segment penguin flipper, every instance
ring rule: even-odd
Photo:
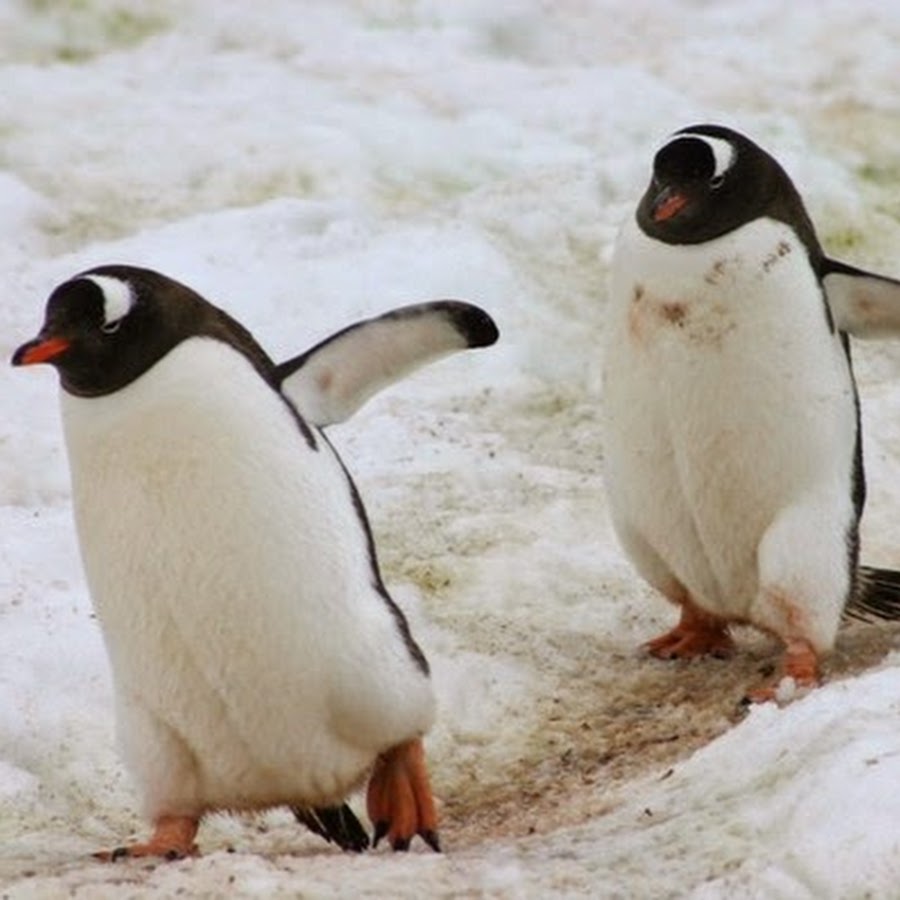
[[[291,810],[298,822],[306,826],[309,830],[323,838],[330,843],[335,843],[344,851],[362,852],[368,849],[370,841],[367,833],[348,804],[344,803],[340,806],[317,808],[303,808],[295,807]]]
[[[490,316],[478,307],[461,301],[445,300],[402,307],[377,317],[359,322],[333,335],[306,352],[276,366],[275,377],[283,392],[295,405],[302,416],[311,424],[322,427],[346,420],[376,392],[416,369],[449,354],[463,349],[489,346],[498,339],[498,330]]]
[[[836,328],[856,338],[879,338],[900,336],[900,281],[872,273],[832,260],[826,260],[822,281],[828,303]]]
[[[900,571],[862,566],[859,569],[858,587],[844,611],[845,618],[870,622],[900,620]]]

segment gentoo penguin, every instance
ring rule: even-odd
[[[900,283],[826,258],[797,190],[776,160],[744,136],[720,125],[695,125],[677,132],[656,152],[650,186],[618,237],[613,258],[604,368],[605,474],[614,525],[623,546],[643,578],[681,609],[677,626],[646,645],[653,655],[667,659],[733,652],[729,623],[749,623],[778,637],[784,644],[784,674],[801,687],[818,683],[820,656],[832,647],[842,611],[893,619],[900,615],[900,574],[858,567],[858,527],[865,496],[858,403],[847,337],[900,333]],[[778,682],[752,693],[750,700],[775,698]]]
[[[252,811],[287,805],[312,830],[348,849],[364,850],[369,839],[344,800],[368,779],[367,806],[377,840],[386,834],[394,850],[406,849],[416,833],[438,850],[437,821],[421,743],[434,718],[434,699],[426,659],[382,581],[367,517],[355,485],[319,425],[348,416],[371,392],[416,365],[459,348],[490,345],[498,338],[494,322],[479,308],[453,300],[410,307],[349,329],[304,355],[277,367],[244,327],[189,288],[152,270],[110,264],[81,273],[52,291],[40,335],[15,351],[13,365],[49,363],[58,370],[77,531],[88,582],[111,662],[119,738],[155,830],[150,839],[99,856],[181,856],[196,852],[194,841],[202,816],[215,811]]]

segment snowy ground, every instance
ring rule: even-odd
[[[97,865],[88,854],[146,830],[115,750],[107,664],[77,560],[53,372],[0,368],[0,891],[4,898],[288,896],[851,898],[897,896],[900,869],[900,628],[856,626],[844,632],[828,667],[828,685],[787,707],[740,712],[736,701],[775,662],[775,646],[748,632],[737,660],[668,665],[646,659],[635,649],[673,616],[634,576],[611,535],[601,483],[600,355],[610,241],[641,193],[656,142],[679,126],[710,119],[744,129],[777,155],[795,177],[832,256],[900,276],[900,6],[879,0],[784,3],[627,0],[83,0],[77,4],[0,1],[0,265],[3,271],[0,348],[4,357],[38,328],[45,296],[58,281],[91,264],[131,261],[173,274],[232,311],[281,359],[353,320],[403,303],[456,295],[492,311],[504,333],[499,346],[441,363],[379,397],[333,435],[361,486],[376,532],[387,578],[433,662],[442,714],[428,745],[447,853],[339,855],[276,812],[255,821],[214,819],[201,830],[202,858],[173,864]],[[900,565],[900,346],[857,346],[871,491],[863,553],[871,563]]]

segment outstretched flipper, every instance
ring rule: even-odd
[[[834,260],[825,259],[822,282],[825,290],[827,300],[836,328],[856,338],[880,338],[900,336],[900,281],[865,271]]]
[[[374,318],[357,323],[335,334],[299,356],[278,365],[275,373],[282,390],[309,423],[322,427],[346,420],[376,392],[418,368],[456,351],[492,345],[500,335],[491,317],[479,307],[460,301],[445,300],[403,307]]]
[[[340,806],[319,808],[291,808],[296,820],[330,843],[335,843],[344,851],[362,852],[368,849],[370,843],[368,835],[351,808],[346,803]]]
[[[844,612],[844,617],[868,622],[890,620],[900,620],[900,571],[861,566],[858,575],[858,585]]]

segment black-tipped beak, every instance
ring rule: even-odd
[[[661,222],[671,219],[680,213],[689,202],[686,194],[667,185],[661,189],[654,199],[651,210],[653,221]]]
[[[11,362],[13,366],[20,366],[51,362],[71,346],[71,341],[65,338],[50,336],[38,336],[38,337],[20,346],[13,355]]]

